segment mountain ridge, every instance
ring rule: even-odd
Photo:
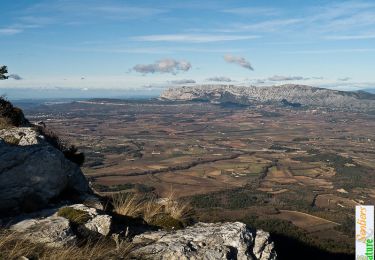
[[[284,103],[299,104],[303,106],[324,107],[338,109],[365,110],[375,110],[375,94],[368,93],[363,91],[359,92],[354,92],[334,90],[304,85],[286,84],[284,85],[266,87],[246,86],[222,85],[213,85],[185,86],[167,89],[160,95],[160,99],[164,100],[183,101],[192,101],[197,100],[208,101],[214,103],[234,103],[242,105],[249,105],[263,103],[275,103],[279,104]]]

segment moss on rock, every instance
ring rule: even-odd
[[[154,216],[148,224],[152,225],[168,230],[175,230],[183,228],[184,226],[182,222],[174,218],[167,214],[158,214]]]
[[[62,207],[64,208],[60,208],[57,214],[60,216],[65,218],[69,220],[71,223],[79,225],[83,224],[87,222],[91,219],[90,215],[86,212],[82,210],[75,209],[71,207]]]
[[[8,135],[3,138],[3,139],[7,144],[14,145],[18,145],[20,141],[20,139],[16,137],[11,135]]]

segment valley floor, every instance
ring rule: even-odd
[[[327,251],[337,253],[354,253],[354,206],[358,204],[375,204],[375,132],[375,115],[313,109],[292,109],[272,106],[236,107],[225,107],[202,102],[181,103],[153,101],[102,101],[77,102],[30,109],[25,112],[31,121],[43,121],[60,136],[77,145],[86,154],[86,162],[83,168],[85,174],[93,183],[98,192],[105,194],[132,191],[143,193],[154,193],[161,197],[173,190],[176,196],[191,201],[195,208],[197,218],[204,221],[239,220],[268,229],[278,235],[288,235]]]

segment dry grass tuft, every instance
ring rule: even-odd
[[[155,197],[149,198],[145,198],[133,193],[129,194],[120,194],[114,195],[112,199],[113,201],[114,211],[119,214],[131,217],[142,217],[145,221],[149,223],[153,221],[155,217],[162,214],[164,215],[168,215],[174,219],[179,220],[177,221],[185,222],[192,217],[193,212],[192,208],[188,202],[181,201],[176,199],[175,193],[171,191],[168,196],[168,197],[159,201]]]
[[[13,127],[12,123],[11,123],[10,119],[3,117],[0,116],[0,130],[5,129],[7,129]]]
[[[121,215],[132,217],[139,217],[141,214],[143,206],[143,203],[141,199],[135,194],[129,194],[119,193],[121,194],[117,194],[113,195],[112,200],[113,205],[114,209],[115,212]]]
[[[8,231],[2,230],[0,232],[0,259],[16,259],[22,256],[28,256],[35,253],[38,254],[39,249],[38,245],[34,244],[32,244],[23,239],[18,238],[16,233]]]
[[[5,230],[0,230],[0,259],[18,259],[24,256],[31,259],[48,260],[52,259],[55,260],[63,260],[67,259],[74,260],[88,260],[111,259],[125,259],[129,255],[133,248],[133,245],[127,242],[123,241],[116,243],[114,241],[102,240],[94,242],[88,242],[81,246],[74,245],[57,248],[51,248],[41,244],[32,243],[24,239],[20,238],[19,234]]]
[[[164,211],[168,214],[175,219],[177,219],[183,222],[187,220],[192,217],[193,213],[193,210],[189,202],[185,201],[177,200],[175,194],[173,190],[171,190],[168,195],[167,198],[165,205]]]
[[[153,197],[152,199],[148,200],[149,201],[144,202],[142,209],[142,216],[145,221],[149,223],[150,222],[158,215],[164,212],[164,206],[156,201]]]

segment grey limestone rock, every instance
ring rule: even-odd
[[[276,259],[277,255],[274,249],[274,245],[267,232],[261,231],[254,232],[248,229],[244,223],[237,222],[227,223],[198,223],[193,226],[180,230],[169,232],[164,231],[144,233],[133,238],[133,243],[143,245],[132,253],[137,257],[149,259],[237,259],[241,260],[248,259],[256,259],[267,260]]]
[[[53,147],[47,143],[40,143],[36,133],[32,134],[31,129],[18,128],[17,131],[14,127],[11,131],[3,130],[0,132],[0,136],[14,135],[15,136],[22,131],[27,134],[21,138],[24,145],[11,145],[0,141],[0,212],[17,211],[23,209],[31,211],[46,206],[50,200],[59,196],[64,190],[70,190],[80,194],[90,193],[90,189],[86,179],[78,166],[64,157],[63,153]]]

